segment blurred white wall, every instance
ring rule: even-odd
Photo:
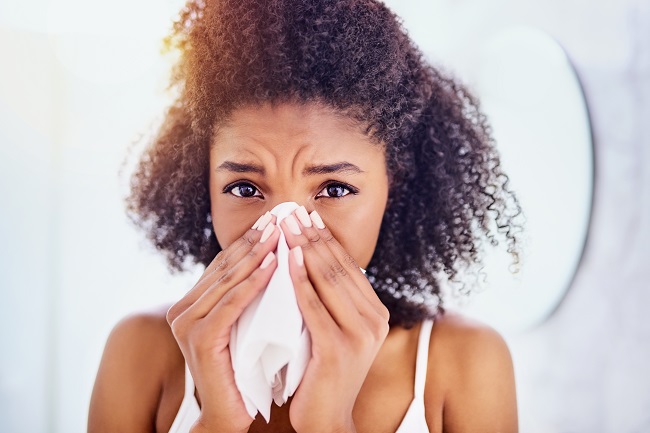
[[[506,334],[514,357],[518,388],[521,431],[527,433],[621,432],[650,432],[650,322],[647,311],[650,300],[650,169],[650,134],[646,126],[650,115],[650,2],[643,0],[602,1],[588,2],[575,0],[515,1],[446,0],[429,2],[391,1],[416,40],[439,58],[459,58],[490,31],[501,26],[526,24],[542,29],[558,40],[568,52],[582,79],[592,116],[596,164],[596,184],[593,219],[585,256],[572,287],[560,308],[547,322],[524,334]],[[552,204],[553,191],[543,199]],[[457,38],[451,45],[444,40],[450,37]]]
[[[51,70],[52,56],[36,35],[27,34],[19,36],[0,27],[0,56],[3,60],[0,84],[0,289],[3,311],[0,325],[0,417],[9,423],[0,430],[30,432],[45,431],[50,408],[48,402],[54,391],[52,377],[56,376],[48,361],[56,339],[52,332],[53,318],[55,268],[54,247],[57,220],[53,212],[56,190],[53,186],[53,142],[56,132],[54,127],[57,117],[54,112],[56,95],[52,75],[42,74],[42,70]],[[32,55],[40,58],[40,68],[21,68]]]
[[[0,2],[0,187],[0,288],[4,310],[0,323],[0,415],[2,432],[85,432],[90,393],[105,340],[112,326],[127,313],[179,298],[192,285],[192,275],[171,279],[162,261],[127,222],[121,201],[128,183],[117,175],[129,145],[142,133],[150,132],[169,96],[164,93],[167,63],[160,55],[161,39],[182,3],[143,1],[92,2],[64,1],[32,3]]]
[[[506,335],[514,357],[518,388],[521,431],[525,433],[626,432],[650,432],[650,323],[647,312],[650,299],[650,137],[646,124],[650,116],[650,2],[643,0],[600,1],[558,0],[539,1],[529,0],[445,0],[431,2],[391,1],[417,41],[439,57],[452,59],[461,56],[490,31],[501,26],[526,24],[545,30],[564,46],[580,74],[591,112],[595,142],[596,184],[593,219],[585,256],[572,287],[560,308],[547,322],[526,333]],[[553,191],[549,192],[544,199],[552,203]],[[449,36],[457,39],[451,44],[444,42]]]
[[[0,321],[0,432],[84,432],[90,391],[106,337],[117,320],[129,312],[176,299],[191,286],[197,275],[169,278],[163,262],[126,221],[121,200],[127,186],[116,176],[130,142],[153,127],[168,96],[163,93],[166,63],[158,57],[159,41],[182,2],[150,0],[105,2],[58,1],[21,3],[15,0],[0,2],[0,283],[3,311]],[[650,321],[646,320],[645,306],[650,304],[648,260],[650,249],[650,137],[644,125],[650,115],[650,4],[641,0],[599,1],[559,0],[423,1],[403,0],[388,3],[402,16],[413,37],[426,50],[452,59],[454,52],[445,51],[444,38],[459,38],[454,46],[471,46],[487,29],[509,24],[529,24],[547,31],[564,45],[580,73],[590,106],[596,143],[597,177],[595,211],[586,255],[573,287],[557,313],[546,323],[526,333],[506,335],[515,359],[522,433],[650,432],[650,345]]]

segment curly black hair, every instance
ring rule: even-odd
[[[188,0],[164,42],[167,49],[181,53],[173,69],[170,87],[178,95],[131,176],[131,193],[126,199],[127,213],[133,222],[144,230],[157,249],[165,254],[171,272],[186,270],[187,262],[208,265],[221,249],[214,234],[210,218],[209,157],[211,139],[215,126],[225,121],[234,109],[248,104],[288,101],[325,104],[361,124],[370,139],[384,147],[391,184],[376,249],[367,270],[370,282],[391,313],[390,325],[409,326],[442,312],[441,277],[457,282],[461,274],[482,261],[483,242],[498,245],[497,237],[505,241],[515,264],[519,262],[518,217],[522,209],[508,185],[508,177],[503,173],[486,118],[479,109],[479,102],[460,82],[430,65],[408,36],[399,18],[378,0]]]

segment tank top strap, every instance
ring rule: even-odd
[[[433,323],[433,319],[427,319],[422,322],[420,330],[418,344],[416,362],[414,394],[414,398],[423,398],[424,394],[428,363],[429,345],[430,337]]]
[[[189,367],[187,363],[185,363],[185,391],[184,398],[187,398],[194,397],[195,389],[195,385],[189,369]]]
[[[185,389],[184,396],[178,411],[170,428],[169,433],[186,433],[190,431],[192,426],[199,417],[201,412],[195,397],[195,385],[188,366],[189,365],[185,364]]]

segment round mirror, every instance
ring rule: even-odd
[[[520,331],[540,323],[552,314],[558,306],[572,282],[582,256],[590,223],[594,181],[594,158],[588,110],[578,77],[564,50],[557,42],[540,30],[518,26],[491,34],[477,50],[455,58],[456,63],[451,65],[478,97],[492,127],[497,146],[501,154],[503,167],[510,179],[510,186],[519,198],[526,217],[521,271],[513,276],[508,270],[510,259],[501,247],[489,251],[485,261],[483,289],[467,302],[460,302],[465,313],[483,320],[503,331]],[[451,304],[458,306],[460,300],[450,297]]]

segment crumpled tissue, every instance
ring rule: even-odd
[[[241,394],[249,415],[254,418],[259,411],[269,423],[272,400],[280,407],[294,394],[303,376],[310,357],[311,341],[298,306],[289,272],[289,249],[283,232],[281,232],[276,251],[277,267],[267,287],[244,311],[231,330],[230,351],[236,384]],[[284,202],[273,208],[270,212],[277,217],[277,224],[299,206],[296,202]]]

